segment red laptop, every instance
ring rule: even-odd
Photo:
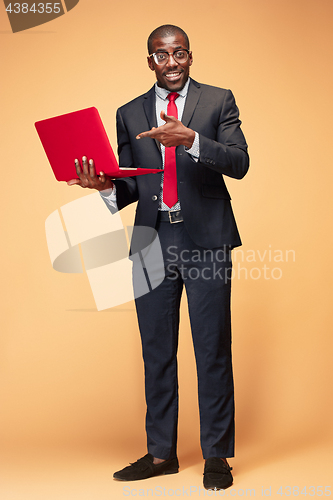
[[[58,181],[67,181],[77,178],[74,161],[77,157],[80,161],[84,155],[89,159],[93,158],[97,174],[102,170],[113,178],[117,178],[162,172],[162,169],[131,168],[120,168],[114,154],[98,111],[95,107],[89,108],[51,118],[36,122],[35,126],[55,176]]]

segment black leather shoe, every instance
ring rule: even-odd
[[[205,464],[203,484],[206,489],[210,489],[214,490],[216,488],[217,490],[229,488],[233,483],[233,478],[231,472],[232,468],[221,459],[222,458],[213,457],[207,459]]]
[[[154,456],[148,453],[146,455],[130,465],[121,470],[114,473],[113,476],[116,479],[124,481],[131,481],[145,479],[155,476],[167,474],[171,474],[178,473],[179,469],[179,463],[177,457],[170,460],[166,460],[159,464],[153,464]]]

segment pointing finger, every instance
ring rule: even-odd
[[[156,128],[157,127],[152,127],[150,131],[148,131],[141,133],[136,136],[136,139],[139,139],[147,137],[151,137],[154,130],[155,132]]]
[[[149,136],[149,132],[144,132],[139,134],[136,136],[137,141],[138,140],[142,138],[147,137]]]

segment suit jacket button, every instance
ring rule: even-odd
[[[155,201],[159,198],[155,195],[153,195],[152,198],[153,201]]]

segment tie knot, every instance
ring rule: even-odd
[[[176,92],[170,92],[167,97],[168,98],[170,102],[174,102],[179,96],[180,95]]]

